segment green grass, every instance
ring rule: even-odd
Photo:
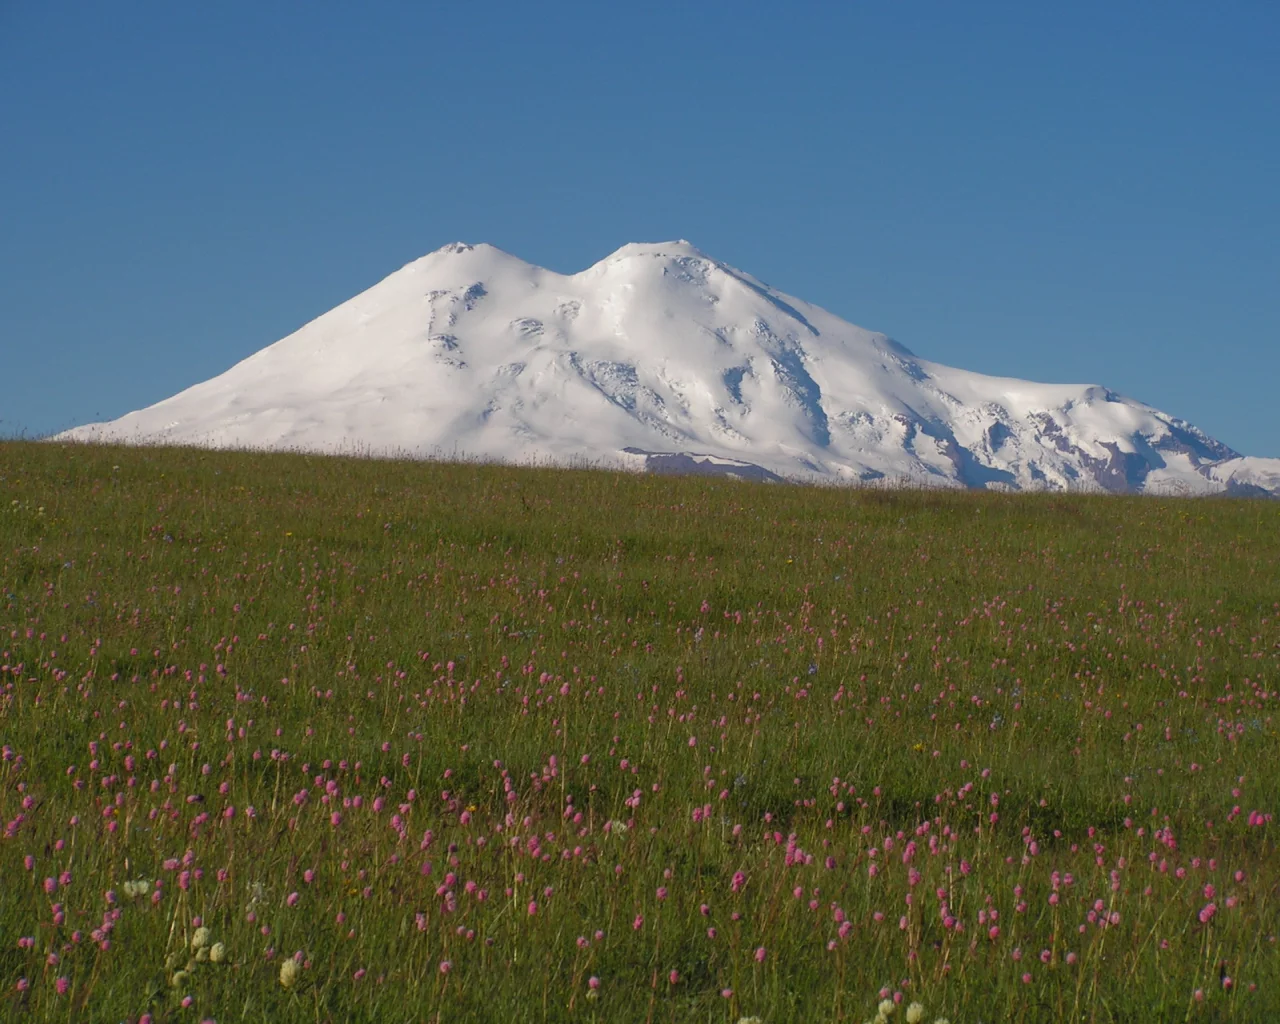
[[[1276,834],[1280,628],[1280,503],[1242,501],[817,489],[663,477],[271,455],[2,443],[0,467],[0,1018],[39,1021],[584,1021],[859,1021],[874,1018],[882,989],[925,1004],[928,1022],[1280,1020]],[[189,943],[201,924],[226,948],[223,963],[197,959]],[[304,965],[292,987],[281,985],[281,963],[296,952]]]

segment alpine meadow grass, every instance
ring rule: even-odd
[[[304,1021],[911,1022],[1280,1020],[1277,691],[1280,687],[1280,502],[824,489],[600,472],[14,442],[0,445],[0,1019],[24,1021]]]

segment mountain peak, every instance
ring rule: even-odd
[[[456,241],[442,246],[428,255],[464,255],[472,253],[486,254],[491,253],[503,253],[501,249],[489,243],[484,242],[478,243],[469,243],[461,241]]]
[[[514,260],[518,258],[489,243],[471,243],[457,241],[445,245],[427,254],[424,258],[441,257],[452,258],[456,257],[477,258],[499,258]]]
[[[509,271],[530,272],[535,269],[517,257],[489,243],[470,243],[458,241],[442,246],[408,263],[402,270],[415,279],[437,276],[442,283],[455,277],[468,278],[472,281],[482,280],[494,275]],[[383,283],[394,280],[398,275],[392,274]]]
[[[670,241],[654,242],[636,242],[624,244],[600,263],[614,263],[637,258],[693,258],[716,262],[687,240],[679,239]]]

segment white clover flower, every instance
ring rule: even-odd
[[[189,972],[181,970],[174,973],[171,979],[171,984],[173,988],[181,988],[187,981],[189,977]]]
[[[279,975],[280,984],[287,989],[291,989],[298,981],[301,975],[302,971],[301,965],[294,959],[290,957],[281,964]]]
[[[894,1002],[890,999],[883,999],[878,1006],[878,1016],[886,1020],[895,1012],[896,1006]]]
[[[920,1002],[913,1002],[907,1007],[905,1017],[907,1024],[919,1024],[924,1019],[925,1013],[925,1008]]]
[[[142,879],[134,881],[134,891],[136,896],[143,896],[148,893],[150,886],[149,881]]]
[[[191,939],[190,944],[193,950],[199,950],[210,945],[211,941],[211,932],[209,928],[203,926],[196,929]]]
[[[195,951],[194,962],[197,963],[202,963],[207,961],[209,957],[209,952],[208,947],[202,947]]]
[[[221,942],[217,942],[212,945],[209,950],[209,959],[212,963],[217,964],[224,962],[226,958],[226,949],[225,944]]]

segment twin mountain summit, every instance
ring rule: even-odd
[[[981,488],[1280,496],[1280,459],[1246,458],[1184,421],[1099,386],[1045,384],[968,372],[921,359],[885,335],[864,330],[680,242],[628,245],[583,271],[568,276],[532,265],[489,245],[452,244],[424,256],[220,375],[118,420],[74,428],[57,439],[481,459],[519,463],[619,466],[663,472],[697,472],[749,478]]]

